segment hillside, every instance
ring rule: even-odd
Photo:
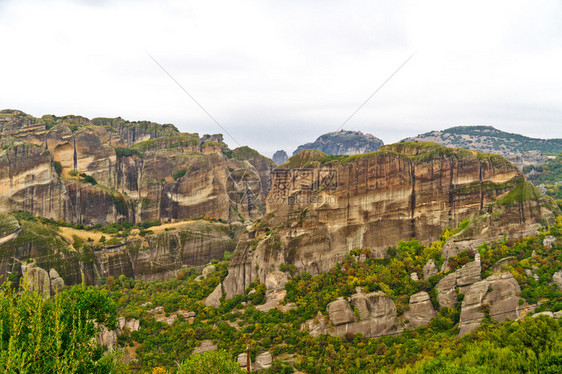
[[[373,258],[367,249],[354,250],[324,274],[296,273],[293,266],[280,267],[285,279],[281,282],[252,283],[243,293],[212,308],[202,302],[226,276],[230,253],[215,257],[203,270],[186,269],[165,281],[150,281],[122,276],[103,278],[100,286],[65,290],[55,298],[84,300],[80,303],[62,304],[63,308],[87,308],[89,314],[111,327],[111,318],[118,319],[117,327],[99,336],[102,342],[120,347],[128,372],[175,373],[179,363],[193,359],[192,352],[226,351],[221,359],[233,362],[250,346],[252,365],[263,373],[372,373],[524,373],[556,373],[559,367],[562,336],[562,246],[562,222],[560,218],[540,234],[516,240],[500,240],[481,244],[476,250],[463,252],[446,260],[442,254],[445,243],[471,225],[467,220],[455,229],[444,230],[438,241],[423,246],[416,240],[401,242],[389,249],[389,258]],[[365,322],[385,333],[371,337],[355,328]],[[272,298],[281,293],[284,297],[276,307],[268,307]],[[45,229],[58,231],[53,222],[35,222]],[[24,225],[30,217],[17,215],[19,224]],[[12,284],[18,280],[18,276],[11,276]],[[85,246],[98,244],[85,242]],[[457,284],[449,285],[453,278]]]
[[[543,153],[557,153],[562,152],[562,139],[540,139],[527,137],[519,134],[510,133],[499,130],[491,126],[459,126],[440,131],[433,131],[413,137],[405,139],[403,141],[418,141],[423,142],[427,141],[434,142],[451,147],[457,147],[475,150],[486,153],[492,153],[504,155],[517,154],[532,151],[539,151]]]
[[[41,366],[43,372],[66,372],[62,367],[80,365],[80,359],[64,352],[92,353],[88,365],[99,366],[99,372],[190,373],[189,365],[223,367],[214,372],[232,373],[249,343],[253,368],[268,373],[367,373],[400,369],[427,372],[444,365],[462,371],[467,363],[486,371],[547,372],[557,361],[561,302],[562,271],[560,259],[561,211],[554,201],[526,180],[523,173],[502,156],[430,143],[404,142],[382,146],[373,152],[350,155],[329,155],[317,149],[302,150],[279,166],[249,147],[228,148],[220,135],[182,134],[172,125],[101,118],[92,120],[77,116],[37,118],[12,110],[0,112],[0,275],[6,281],[0,294],[0,324],[11,353],[0,350],[0,368]],[[525,361],[510,356],[493,338],[497,331],[509,338],[509,353],[529,349]],[[497,367],[483,366],[481,356],[488,351],[502,357]],[[540,348],[517,340],[518,334],[531,334],[544,343]],[[50,354],[39,354],[44,332],[60,339],[47,346]],[[25,312],[30,307],[45,311],[45,320]],[[490,347],[485,353],[471,342],[484,340]],[[526,315],[546,311],[549,316],[525,320]],[[541,169],[557,174],[556,164]],[[201,357],[191,353],[213,351]]]
[[[312,149],[318,150],[328,155],[350,155],[373,152],[379,149],[384,143],[378,138],[370,134],[364,134],[359,131],[353,131],[339,130],[341,131],[332,132],[322,135],[313,142],[304,144],[298,147],[293,153],[293,156],[303,150]]]

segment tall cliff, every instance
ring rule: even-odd
[[[256,218],[264,213],[269,169],[274,164],[271,160],[248,148],[230,151],[223,142],[221,135],[204,135],[181,133],[172,125],[161,125],[150,122],[130,122],[122,119],[96,118],[91,120],[76,116],[35,118],[19,111],[5,110],[0,112],[0,213],[24,209],[35,215],[87,225],[104,224],[125,220],[133,222],[161,219],[186,219],[209,216],[226,220],[237,220],[241,215],[246,218]],[[262,182],[261,193],[246,201],[233,199],[228,193],[237,188],[229,174],[235,170],[246,170],[258,176]]]
[[[243,292],[254,279],[264,280],[268,273],[277,270],[280,264],[292,264],[300,271],[307,271],[313,274],[326,271],[339,262],[351,250],[357,248],[370,248],[371,255],[379,258],[387,256],[385,249],[401,240],[417,238],[424,244],[438,239],[443,227],[455,227],[463,220],[480,216],[499,198],[505,197],[505,206],[510,226],[502,228],[501,224],[494,228],[494,235],[511,235],[521,232],[527,233],[529,226],[545,220],[552,220],[554,216],[548,207],[544,208],[534,195],[526,194],[520,199],[533,200],[531,204],[524,201],[511,207],[511,192],[526,183],[522,174],[515,166],[500,156],[482,154],[474,151],[447,148],[433,143],[400,143],[386,146],[374,153],[343,157],[333,157],[314,150],[304,151],[292,157],[287,163],[272,171],[272,184],[267,200],[266,215],[252,227],[245,238],[239,242],[226,279],[215,291],[228,297]],[[478,237],[487,236],[482,227]],[[493,217],[504,217],[499,212]]]

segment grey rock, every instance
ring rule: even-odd
[[[98,325],[99,331],[97,338],[98,343],[102,346],[109,348],[107,349],[112,349],[116,346],[117,340],[117,331],[113,330],[109,330],[105,325]]]
[[[480,324],[485,315],[483,309],[487,307],[491,318],[501,322],[507,319],[516,320],[519,316],[519,312],[518,308],[521,290],[517,282],[510,273],[495,274],[481,281],[475,283],[471,285],[465,295],[462,305],[459,325],[460,329],[459,335],[462,336],[469,332],[474,331]]]
[[[50,283],[51,294],[55,295],[60,293],[63,289],[65,285],[64,281],[63,279],[55,269],[50,269],[49,273]]]
[[[254,369],[255,370],[257,371],[270,368],[272,364],[273,360],[271,353],[267,352],[263,352],[256,357]]]
[[[555,318],[554,313],[550,311],[544,311],[542,312],[536,313],[531,316],[533,317],[537,317],[543,315],[545,315],[552,318]]]
[[[241,367],[247,367],[247,353],[245,352],[240,354],[239,354],[237,358],[237,361]]]
[[[213,344],[211,340],[203,340],[200,345],[194,348],[193,353],[196,354],[202,354],[209,351],[214,351],[217,349],[217,345]]]
[[[431,302],[430,297],[428,293],[424,291],[411,295],[409,302],[409,310],[405,314],[409,322],[409,327],[414,328],[414,329],[421,326],[427,326],[432,318],[435,318],[437,315],[435,311]]]
[[[419,279],[418,274],[415,272],[414,272],[410,274],[411,279],[415,281],[418,281]]]
[[[204,304],[207,306],[217,307],[220,306],[220,300],[223,296],[222,285],[218,284],[214,291],[205,299]]]
[[[42,295],[46,297],[51,297],[51,289],[50,278],[49,273],[45,270],[37,266],[36,262],[34,261],[27,263],[28,262],[22,263],[21,268],[23,276],[28,283],[31,291],[35,291]]]
[[[272,160],[278,165],[284,164],[288,160],[288,156],[286,152],[283,150],[277,150],[273,155]]]
[[[558,271],[553,274],[553,281],[561,290],[562,288],[562,271]]]
[[[313,318],[304,322],[301,327],[301,331],[308,331],[312,337],[317,337],[321,335],[326,334],[330,331],[329,317],[325,316],[318,312],[316,316]]]
[[[445,307],[453,309],[456,307],[457,301],[456,283],[457,277],[456,273],[451,273],[446,276],[439,281],[436,286],[437,294],[437,298],[440,308],[444,308]]]
[[[471,285],[480,280],[481,265],[480,261],[480,257],[477,253],[474,261],[466,264],[456,271],[446,276],[437,283],[436,287],[438,294],[437,299],[441,308],[446,307],[455,309],[457,303],[457,295],[456,287],[460,288],[460,293],[465,293],[469,287]]]
[[[354,314],[348,302],[344,298],[340,298],[328,304],[328,311],[330,322],[335,326],[336,326],[352,322],[354,321]]]
[[[556,237],[549,235],[547,237],[546,235],[544,239],[543,240],[543,246],[547,248],[552,248],[553,245],[556,241]]]
[[[202,277],[204,278],[208,277],[208,276],[216,271],[216,269],[215,265],[210,264],[210,265],[205,266],[202,271]]]
[[[126,328],[131,332],[135,331],[139,331],[140,327],[140,321],[137,319],[131,319],[127,320],[124,326]]]
[[[438,273],[438,269],[433,259],[430,259],[426,264],[423,269],[423,274],[424,279],[428,279],[432,276],[437,274]]]

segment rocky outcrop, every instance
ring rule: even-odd
[[[437,291],[437,298],[440,308],[448,307],[452,309],[456,308],[458,295],[457,290],[458,287],[460,293],[464,294],[468,287],[480,280],[481,266],[480,257],[477,253],[474,261],[465,265],[456,271],[447,275],[438,282],[435,287]]]
[[[542,162],[541,152],[550,153],[558,153],[562,151],[562,139],[541,139],[526,137],[518,134],[508,133],[497,129],[491,126],[459,126],[439,131],[433,131],[410,138],[404,140],[409,141],[434,142],[451,147],[457,147],[476,150],[482,152],[500,154],[509,157],[512,162],[520,163],[523,166],[537,162]]]
[[[329,304],[327,309],[330,321],[332,325],[337,326],[350,323],[355,320],[353,311],[350,306],[348,302],[342,298],[341,298]]]
[[[430,297],[428,293],[424,291],[411,295],[409,302],[409,310],[405,313],[405,317],[408,322],[408,327],[414,329],[418,327],[427,326],[432,318],[435,318],[437,315],[435,311],[431,302]]]
[[[257,218],[263,214],[269,179],[269,170],[274,165],[272,161],[247,147],[230,151],[223,142],[221,135],[203,136],[181,133],[171,125],[163,125],[147,122],[130,122],[119,119],[89,119],[73,116],[62,117],[46,116],[38,120],[19,111],[0,111],[0,213],[23,209],[34,215],[86,225],[105,224],[125,220],[133,222],[144,220],[197,218],[205,215],[231,221],[240,219],[240,214],[246,218]],[[252,201],[233,201],[229,195],[233,187],[229,175],[231,170],[248,169],[262,180],[261,189]]]
[[[18,236],[0,244],[0,274],[5,278],[11,273],[28,275],[31,283],[38,291],[48,296],[57,293],[66,284],[76,284],[83,280],[89,284],[97,284],[102,277],[116,277],[123,275],[136,279],[144,279],[148,280],[165,279],[177,275],[182,269],[190,267],[201,267],[207,264],[213,259],[223,259],[225,251],[233,251],[236,244],[233,226],[223,223],[201,220],[151,227],[155,232],[144,237],[139,236],[122,239],[120,243],[103,246],[99,243],[89,244],[87,242],[76,248],[69,239],[62,236],[61,232],[49,227],[23,220],[22,227],[17,226]]]
[[[562,271],[558,271],[553,274],[553,278],[552,279],[554,283],[558,286],[558,288],[562,290]]]
[[[274,271],[269,273],[266,278],[265,282],[266,292],[265,296],[266,300],[265,304],[256,306],[256,309],[266,312],[273,308],[278,306],[281,301],[285,299],[286,293],[285,286],[288,281],[288,277],[286,273],[278,271]]]
[[[462,336],[476,329],[487,312],[491,318],[501,322],[507,319],[514,320],[519,316],[518,306],[520,298],[519,295],[521,291],[520,286],[510,273],[499,273],[491,276],[481,281],[472,284],[465,293],[462,305],[459,325],[460,329],[459,335]]]
[[[311,149],[318,150],[328,155],[351,155],[360,154],[377,151],[383,144],[383,141],[371,134],[364,134],[360,131],[352,131],[340,130],[335,132],[331,132],[320,136],[315,142],[305,144],[298,147],[293,153],[294,155],[304,150]]]
[[[328,318],[326,318],[319,313],[314,319],[305,322],[301,328],[309,331],[312,336],[318,336],[324,334],[328,334],[343,337],[347,334],[355,334],[360,333],[367,337],[377,337],[385,335],[392,335],[401,332],[402,328],[398,322],[396,306],[392,300],[382,292],[375,292],[367,294],[359,293],[355,294],[351,297],[352,309],[350,304],[343,298],[338,299],[328,305]]]
[[[272,186],[266,202],[267,213],[239,242],[229,268],[229,274],[221,286],[226,298],[242,293],[255,278],[264,283],[267,273],[277,270],[281,263],[294,264],[298,271],[316,274],[326,271],[340,262],[349,251],[356,248],[369,248],[371,257],[380,258],[386,256],[386,249],[401,240],[408,240],[414,237],[426,244],[438,239],[443,227],[455,227],[464,219],[473,218],[470,226],[453,240],[468,241],[482,237],[489,238],[489,234],[515,236],[554,217],[552,211],[558,209],[547,199],[528,188],[521,171],[500,156],[484,155],[460,149],[450,149],[434,144],[401,143],[384,147],[372,154],[345,157],[334,160],[317,151],[304,151],[291,158],[283,167],[272,170]],[[479,212],[489,206],[492,211],[481,216]]]
[[[433,276],[437,274],[439,271],[433,259],[430,259],[423,268],[423,274],[424,279],[428,279]]]
[[[541,226],[545,223],[552,224],[556,216],[561,212],[552,199],[543,195],[535,186],[528,182],[521,182],[517,186],[497,200],[485,206],[482,214],[474,218],[466,228],[451,237],[444,246],[442,253],[446,258],[454,256],[463,251],[468,250],[474,251],[483,243],[496,240],[500,240],[505,237],[516,239],[536,234]]]
[[[254,368],[255,371],[259,371],[270,368],[272,364],[273,360],[273,358],[270,352],[263,352],[256,356],[256,358]]]
[[[45,270],[37,266],[34,260],[30,262],[26,262],[21,264],[21,270],[24,278],[26,282],[28,282],[30,290],[38,293],[47,297],[51,297],[51,283],[49,273]]]
[[[117,347],[117,338],[121,335],[126,331],[131,332],[140,330],[140,321],[136,319],[127,319],[124,317],[119,317],[117,321],[117,328],[113,330],[109,330],[105,325],[101,324],[96,324],[96,326],[99,330],[97,340],[100,345],[109,349],[113,349]]]
[[[288,156],[286,152],[283,150],[279,150],[274,153],[272,159],[275,164],[278,165],[284,164],[288,160]]]

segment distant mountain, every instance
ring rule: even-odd
[[[288,161],[288,157],[287,153],[283,150],[278,150],[278,151],[274,153],[272,160],[278,165],[280,165]]]
[[[440,131],[433,131],[410,138],[404,139],[404,141],[421,141],[425,142],[429,141],[434,142],[451,147],[457,147],[476,150],[481,152],[508,155],[519,154],[531,151],[539,151],[545,153],[558,153],[562,151],[562,139],[544,139],[532,138],[517,134],[510,133],[499,130],[491,126],[459,126]]]
[[[377,151],[384,144],[382,140],[370,134],[364,134],[360,131],[353,131],[341,130],[339,131],[327,133],[317,138],[315,142],[307,143],[298,147],[293,153],[293,155],[305,149],[316,149],[328,155],[352,155]]]

